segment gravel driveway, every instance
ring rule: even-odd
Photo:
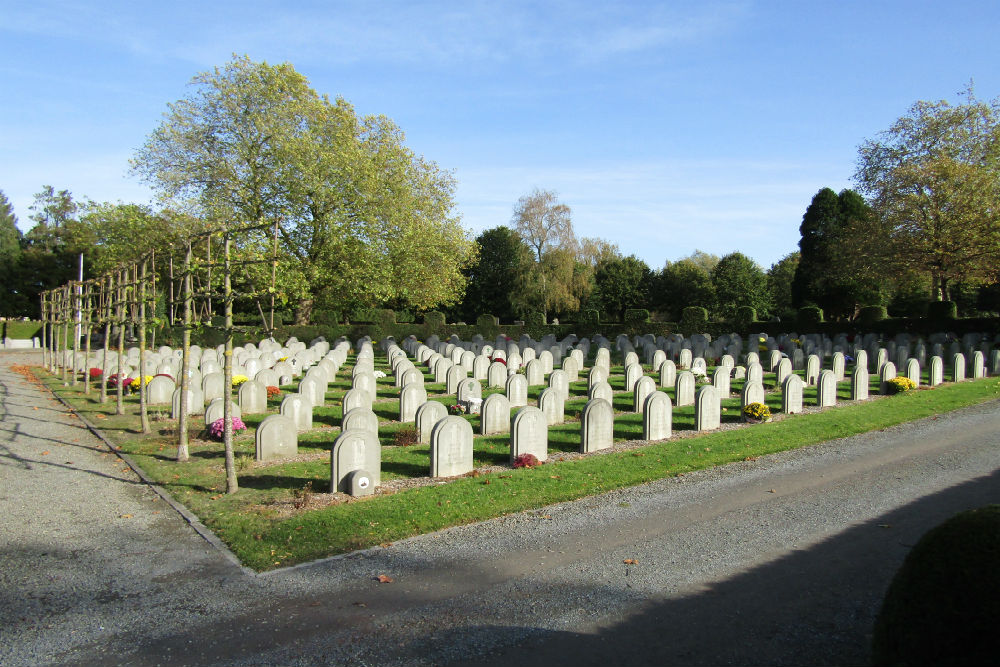
[[[893,572],[922,533],[956,512],[1000,500],[1000,401],[894,428],[424,536],[376,549],[256,576],[232,564],[132,473],[50,395],[11,368],[41,358],[24,352],[0,352],[0,392],[3,396],[0,471],[0,664],[159,665],[475,665],[744,664],[867,664],[872,621]],[[390,575],[393,583],[377,583],[379,574]]]

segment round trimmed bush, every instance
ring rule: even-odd
[[[528,326],[542,326],[546,324],[545,317],[542,313],[538,312],[530,312],[527,316],[525,321]]]
[[[957,304],[953,301],[931,301],[928,305],[927,314],[929,319],[933,320],[946,319],[953,319],[957,318]]]
[[[823,322],[823,310],[816,306],[804,306],[798,310],[798,316],[797,318],[799,327],[808,331],[810,327],[816,327]]]
[[[879,305],[872,305],[861,308],[858,314],[858,321],[862,327],[871,327],[876,323],[886,319],[888,315],[886,307]]]
[[[687,334],[703,332],[707,328],[708,320],[708,312],[706,308],[698,306],[688,306],[683,309],[680,325],[682,331]]]
[[[874,665],[992,665],[1000,653],[1000,634],[996,631],[1000,613],[1000,505],[989,506],[960,513],[930,531],[914,546],[890,585],[875,624],[872,649]]]

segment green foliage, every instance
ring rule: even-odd
[[[770,301],[766,278],[762,269],[752,260],[741,253],[735,252],[723,257],[712,271],[711,276],[716,298],[715,313],[724,320],[733,320],[739,307],[748,306],[761,313],[767,313],[770,307]]]
[[[929,319],[933,321],[940,320],[954,320],[957,316],[957,304],[953,301],[933,301],[928,304],[928,309],[927,314]]]
[[[860,325],[869,330],[876,322],[880,322],[888,317],[887,308],[876,304],[875,306],[866,306],[860,309],[857,320]]]
[[[476,240],[479,252],[477,261],[464,270],[468,283],[464,298],[458,310],[462,317],[468,322],[481,312],[492,312],[497,314],[501,321],[512,321],[517,313],[512,298],[517,288],[518,279],[523,269],[523,264],[530,256],[517,233],[504,225],[483,232]]]
[[[702,265],[688,258],[667,265],[661,272],[655,282],[654,293],[651,300],[656,307],[667,314],[667,318],[675,320],[682,319],[682,309],[692,304],[704,304],[710,307],[715,301],[715,293],[710,274]]]
[[[892,275],[917,271],[931,279],[933,299],[953,299],[951,284],[958,282],[975,283],[992,279],[1000,259],[1000,100],[978,101],[969,87],[964,104],[952,105],[947,102],[919,101],[875,139],[865,141],[859,149],[855,180],[877,212],[875,223],[860,228],[855,236]],[[845,270],[863,275],[865,251],[859,261],[845,256]]]
[[[596,309],[583,309],[580,313],[578,321],[581,325],[592,326],[597,326],[600,322],[600,312]]]
[[[821,324],[824,320],[823,310],[816,306],[804,306],[798,309],[797,322],[798,326],[808,332],[812,332],[814,328]]]
[[[625,310],[623,323],[630,326],[635,326],[647,323],[649,322],[650,316],[648,309],[641,309],[635,308]]]
[[[395,321],[398,323],[413,323],[415,320],[413,312],[409,310],[395,310]]]
[[[545,315],[540,312],[535,311],[533,312],[529,312],[526,317],[525,322],[527,326],[541,326],[546,324],[545,319]]]
[[[925,534],[909,553],[890,585],[875,623],[872,648],[874,665],[992,665],[1000,648],[1000,636],[996,631],[996,620],[1000,615],[1000,570],[995,566],[1000,560],[1000,505],[990,505],[982,508],[960,513]]]
[[[769,268],[767,272],[767,287],[770,297],[772,309],[772,314],[783,316],[793,311],[792,286],[800,259],[800,252],[794,252],[787,255]]]
[[[851,233],[855,227],[867,224],[873,217],[872,210],[857,192],[845,188],[839,195],[824,187],[815,196],[804,214],[800,229],[800,256],[791,287],[792,304],[799,306],[814,303],[836,315],[846,317],[853,315],[858,304],[878,301],[882,285],[886,277],[866,272],[862,281],[857,270],[846,270],[848,254],[853,255],[852,265],[857,265],[863,259],[856,233]]]
[[[736,309],[736,312],[732,322],[739,332],[748,332],[753,325],[757,320],[757,316],[756,309],[749,306],[741,306]]]
[[[254,63],[244,56],[194,78],[191,95],[173,104],[132,161],[133,169],[169,203],[208,219],[250,221],[267,225],[281,221],[278,296],[299,305],[301,320],[314,307],[340,310],[367,304],[391,302],[420,309],[455,303],[466,283],[461,270],[474,259],[475,249],[453,212],[454,177],[406,147],[401,130],[386,116],[359,117],[347,101],[319,96],[290,64]],[[270,252],[269,228],[239,236],[240,251],[250,254]],[[249,266],[259,285],[270,281],[270,266]]]
[[[445,315],[439,311],[430,311],[425,313],[423,318],[425,326],[433,332],[445,326]]]
[[[708,323],[708,312],[706,308],[698,306],[688,306],[683,309],[682,316],[680,322],[680,329],[685,335],[689,335],[705,331]]]
[[[652,276],[652,272],[646,264],[634,256],[616,257],[602,261],[597,265],[594,280],[595,287],[592,296],[592,302],[598,303],[611,320],[628,322],[627,313],[629,309],[641,308],[648,303]]]
[[[317,309],[312,312],[311,320],[313,324],[327,326],[338,324],[341,320],[341,314],[339,311],[326,309]]]

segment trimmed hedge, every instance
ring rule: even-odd
[[[957,304],[953,301],[932,301],[928,304],[927,313],[928,319],[935,320],[953,320],[957,318]]]
[[[21,339],[31,339],[37,337],[41,338],[42,323],[39,321],[16,321],[12,320],[2,322],[2,335],[0,338]]]
[[[816,327],[824,321],[823,310],[816,306],[805,306],[798,309],[797,318],[797,326],[801,329],[810,331]]]
[[[857,319],[858,323],[863,327],[873,327],[876,323],[887,319],[888,315],[886,307],[878,304],[873,306],[866,306],[860,309]]]
[[[698,306],[688,306],[683,309],[680,325],[681,332],[685,335],[690,335],[696,333],[708,333],[708,312],[706,308]]]
[[[544,326],[546,325],[545,317],[542,313],[538,312],[529,312],[525,320],[527,326],[531,327]]]
[[[757,319],[756,309],[749,306],[739,306],[736,310],[733,320],[733,327],[740,331],[750,331],[752,325]]]
[[[626,309],[624,315],[624,324],[634,326],[634,325],[647,323],[650,319],[650,312],[646,309]]]

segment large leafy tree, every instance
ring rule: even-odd
[[[4,193],[0,190],[0,281],[4,285],[0,293],[0,315],[11,316],[24,314],[20,296],[21,282],[18,272],[18,267],[22,254],[23,235],[17,225],[17,218],[9,201]]]
[[[876,257],[885,273],[916,270],[930,277],[932,299],[948,299],[954,282],[972,283],[990,279],[1000,259],[1000,99],[986,102],[976,99],[970,87],[964,104],[920,101],[875,139],[865,141],[859,149],[855,181],[878,215],[871,223],[857,226],[858,237],[868,242],[866,254]],[[860,274],[867,266],[861,263],[854,271]]]
[[[767,287],[772,305],[772,312],[780,316],[788,313],[793,308],[792,291],[792,285],[800,259],[800,252],[794,252],[788,254],[769,268],[767,272]]]
[[[461,318],[471,322],[480,314],[492,314],[504,321],[514,320],[516,314],[512,297],[516,290],[523,263],[532,261],[530,253],[516,232],[505,226],[500,226],[485,231],[476,238],[476,243],[479,248],[478,260],[465,270],[468,282],[461,308]]]
[[[655,282],[655,291],[652,300],[656,307],[663,311],[674,321],[678,321],[684,308],[690,306],[700,306],[712,310],[715,300],[714,287],[709,273],[702,264],[689,257],[665,265]]]
[[[511,222],[515,230],[531,252],[531,261],[523,262],[514,306],[523,316],[532,311],[541,312],[547,319],[551,314],[577,312],[591,290],[593,278],[593,266],[581,260],[578,241],[573,230],[570,207],[558,201],[557,193],[536,188],[530,193],[520,198],[514,209]]]
[[[151,184],[173,208],[216,223],[256,223],[264,230],[238,239],[243,251],[266,253],[269,247],[268,228],[280,222],[280,293],[296,307],[297,321],[306,322],[317,305],[345,309],[390,301],[421,309],[457,302],[465,283],[461,269],[474,259],[474,246],[453,212],[454,178],[405,146],[403,133],[385,116],[358,117],[349,102],[319,96],[290,64],[270,65],[243,57],[194,78],[194,94],[171,105],[164,119],[133,158],[133,170]],[[250,268],[258,284],[269,282],[269,267]]]
[[[856,268],[867,255],[860,249],[867,241],[859,239],[858,229],[872,224],[874,217],[872,210],[861,196],[853,190],[845,189],[838,194],[828,188],[822,188],[813,198],[804,215],[800,226],[799,259],[791,286],[791,298],[794,306],[813,304],[820,306],[832,317],[852,317],[859,306],[879,302],[882,285],[887,278],[869,270],[863,278]]]
[[[613,321],[624,322],[624,314],[627,309],[646,307],[651,290],[652,272],[646,263],[632,255],[627,257],[616,257],[604,260],[598,263],[595,274],[594,300],[600,304],[601,308]]]
[[[766,276],[760,266],[750,258],[738,252],[733,252],[721,258],[710,274],[715,293],[715,313],[725,320],[731,320],[735,317],[737,309],[744,306],[754,308],[759,317],[766,317],[771,307],[771,301],[767,286]]]

